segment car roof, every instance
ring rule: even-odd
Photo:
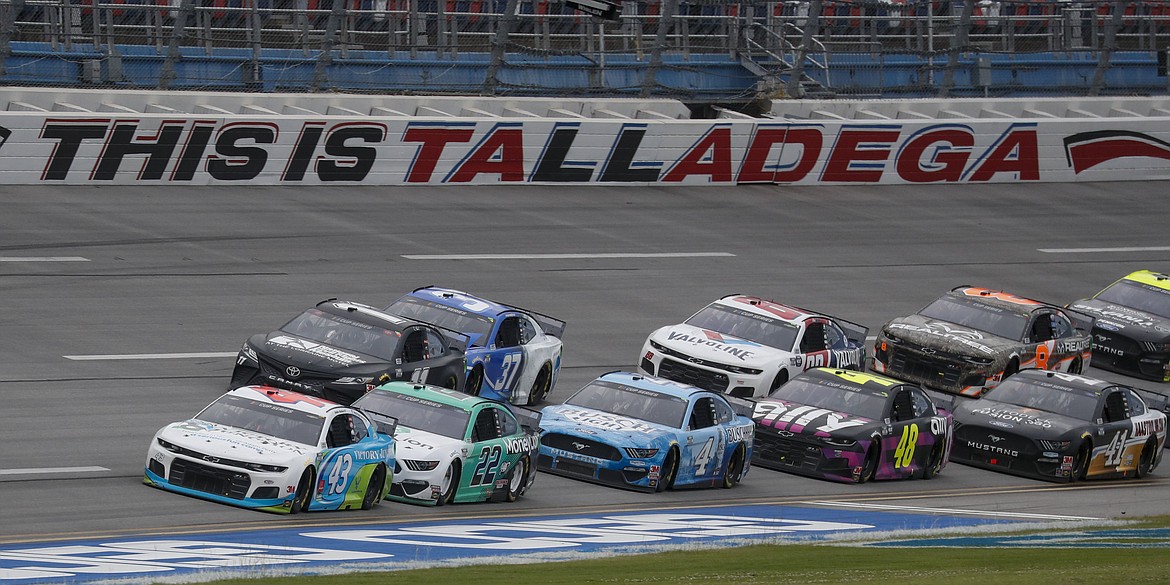
[[[379,386],[373,390],[389,392],[423,399],[464,410],[469,412],[482,403],[489,403],[493,401],[454,390],[437,386],[399,381],[392,381]]]
[[[415,320],[400,316],[387,313],[377,308],[358,302],[334,299],[329,299],[316,304],[317,309],[332,315],[349,319],[373,326],[400,331],[407,327],[421,323]]]
[[[858,391],[870,391],[875,390],[888,391],[902,386],[917,387],[917,385],[871,372],[863,372],[833,368],[820,367],[807,370],[799,376],[821,383],[831,383],[837,387],[846,387]]]
[[[479,315],[494,317],[504,312],[516,310],[509,306],[459,290],[433,286],[417,288],[407,295],[417,298],[437,303]],[[459,299],[457,295],[477,301],[483,305],[478,306],[474,305],[470,306],[463,300]]]
[[[755,296],[739,294],[732,294],[719,299],[714,303],[726,306],[742,309],[764,316],[785,321],[796,322],[802,321],[810,317],[828,317],[822,314]]]
[[[253,385],[241,387],[231,390],[227,394],[253,400],[264,403],[270,403],[319,416],[325,416],[330,410],[343,406],[337,403],[321,398],[287,390],[266,386]]]
[[[1021,379],[1041,384],[1046,388],[1085,393],[1097,394],[1111,387],[1129,387],[1121,384],[1077,374],[1032,368],[1028,368],[1019,371],[1016,375]],[[994,389],[990,395],[994,399]]]
[[[621,384],[639,389],[652,391],[683,399],[687,399],[696,394],[710,392],[700,388],[646,374],[626,372],[611,372],[601,375],[598,380],[606,381]]]
[[[1164,290],[1170,291],[1170,276],[1162,273],[1155,272],[1148,270],[1140,270],[1129,274],[1122,279],[1127,280],[1155,287]]]
[[[1014,312],[1024,314],[1030,314],[1038,309],[1045,308],[1061,310],[1058,306],[1045,302],[1032,299],[1011,293],[993,289],[963,285],[953,289],[946,295],[961,299],[990,305]]]

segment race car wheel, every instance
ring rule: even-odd
[[[295,514],[304,511],[308,511],[312,497],[312,488],[314,481],[313,472],[311,468],[304,471],[298,483],[289,513]]]
[[[441,506],[453,502],[456,494],[460,476],[459,461],[455,460],[449,465],[443,477],[439,497],[435,505]]]
[[[382,492],[384,491],[386,470],[385,465],[379,464],[372,475],[366,489],[361,506],[363,510],[369,510],[380,501]]]
[[[923,470],[923,479],[932,479],[938,475],[944,463],[943,457],[944,451],[944,445],[937,441]]]
[[[771,385],[769,390],[769,394],[777,389],[784,384],[789,380],[789,375],[787,371],[782,369],[776,376],[773,381]]]
[[[861,474],[857,483],[865,483],[873,480],[876,474],[879,462],[880,439],[875,439],[872,446],[867,450],[862,469]]]
[[[513,467],[509,482],[506,498],[507,502],[514,502],[518,500],[523,493],[525,487],[528,464],[528,457],[521,457]]]
[[[740,476],[743,470],[744,460],[744,448],[740,445],[733,453],[724,472],[724,476],[722,486],[725,488],[731,488],[737,485]]]
[[[672,489],[677,474],[679,455],[677,450],[672,447],[668,452],[664,461],[657,486],[655,491],[660,492]]]
[[[1092,448],[1091,443],[1086,441],[1078,448],[1072,473],[1070,477],[1070,482],[1081,481],[1087,479],[1089,466],[1091,459]]]
[[[458,383],[457,376],[453,374],[449,374],[445,379],[442,385],[442,387],[453,390],[458,390]]]
[[[528,395],[527,406],[535,405],[547,396],[551,388],[551,364],[545,363],[539,372]]]
[[[1142,450],[1135,472],[1135,478],[1142,478],[1152,472],[1157,460],[1157,444],[1155,439],[1151,438],[1145,445]]]
[[[481,388],[484,377],[484,374],[482,366],[476,365],[465,380],[464,392],[469,395],[478,396],[480,395]]]

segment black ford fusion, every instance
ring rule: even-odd
[[[1166,415],[1158,408],[1165,408],[1167,396],[1132,387],[1069,373],[1027,369],[1003,382],[981,399],[960,401],[954,410],[955,438],[950,458],[956,462],[1039,479],[1068,482],[1101,477],[1144,477],[1158,465],[1166,438]]]
[[[377,385],[394,380],[405,380],[460,390],[464,387],[466,336],[419,321],[385,313],[373,307],[355,302],[329,299],[302,313],[277,330],[266,334],[256,334],[246,340],[238,354],[230,383],[231,388],[255,384],[275,386],[321,397],[344,404],[351,403]]]
[[[1093,296],[1070,304],[1071,308],[1094,316],[1092,361],[1094,366],[1148,380],[1170,382],[1170,276],[1146,270],[1134,272],[1120,279]]]
[[[873,374],[838,369],[818,368],[806,371],[755,403],[752,417],[756,425],[752,464],[764,467],[837,481],[861,483],[871,480],[933,478],[947,463],[952,434],[951,416],[936,408],[924,391],[916,385]]]

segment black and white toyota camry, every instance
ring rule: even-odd
[[[254,384],[265,384],[325,398],[348,405],[379,384],[394,380],[405,380],[460,390],[464,389],[466,336],[426,323],[387,313],[373,307],[355,302],[329,299],[303,312],[277,330],[266,334],[256,334],[246,340],[238,354],[230,383],[231,388]]]
[[[1071,303],[1071,308],[1094,316],[1092,357],[1094,366],[1149,380],[1170,382],[1170,276],[1142,269],[1125,276],[1090,298]]]
[[[1103,477],[1144,477],[1159,464],[1166,437],[1166,396],[1129,386],[1069,373],[1027,369],[1004,381],[979,400],[960,400],[953,410],[955,436],[950,457],[952,461],[1008,473],[1053,481],[1073,481]]]

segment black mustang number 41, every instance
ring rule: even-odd
[[[960,401],[954,411],[955,439],[951,455],[951,461],[1052,481],[1073,481],[1098,477],[1141,477],[1153,471],[1160,461],[1166,437],[1166,414],[1149,407],[1143,397],[1158,408],[1165,408],[1167,397],[1157,393],[1074,374],[1028,369],[1002,383],[981,399]]]

